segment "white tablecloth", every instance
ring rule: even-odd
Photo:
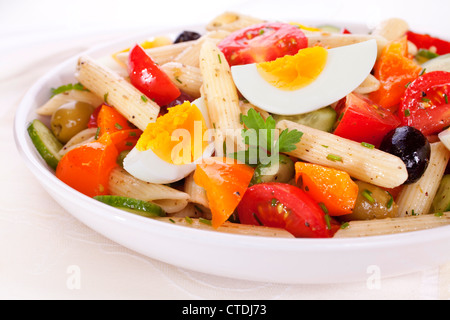
[[[13,2],[1,1],[0,6],[0,142],[0,166],[2,183],[0,189],[0,299],[282,299],[450,299],[450,264],[435,267],[415,273],[382,280],[379,286],[374,287],[365,282],[324,285],[286,285],[240,281],[184,270],[135,253],[93,231],[74,218],[52,200],[25,166],[15,147],[12,127],[15,111],[22,97],[32,83],[55,65],[95,44],[125,36],[132,32],[186,24],[206,23],[214,16],[228,9],[269,18],[272,10],[274,15],[289,12],[288,16],[306,17],[310,19],[365,21],[370,27],[385,17],[396,16],[404,17],[420,30],[444,28],[450,30],[447,16],[450,6],[447,1],[379,1],[375,4],[364,1],[318,1],[300,5],[294,1],[231,1],[226,4],[207,5],[208,1],[168,1],[164,4],[134,1],[78,1],[65,8],[58,1],[31,1],[22,0]],[[70,281],[74,268],[80,272],[80,282],[75,285]]]

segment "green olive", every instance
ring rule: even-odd
[[[395,203],[393,198],[390,193],[377,186],[361,181],[356,181],[359,190],[353,213],[340,218],[345,221],[360,220],[369,220],[398,217],[398,207]]]
[[[52,116],[51,123],[51,128],[53,133],[61,143],[66,143],[74,136],[78,133],[87,128],[90,117],[94,110],[94,107],[91,105],[86,103],[74,101],[66,104],[60,107],[56,110]]]

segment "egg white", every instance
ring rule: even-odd
[[[178,181],[186,177],[194,171],[198,162],[206,158],[211,157],[214,151],[214,144],[210,141],[201,158],[191,163],[187,164],[177,165],[167,162],[160,158],[150,149],[143,151],[139,151],[135,146],[125,158],[123,162],[123,166],[126,171],[135,177],[143,181],[158,184],[166,184]],[[192,102],[194,104],[198,107],[204,117],[207,128],[211,129],[210,121],[207,109],[202,97]]]
[[[300,89],[292,91],[284,90],[275,87],[262,78],[257,69],[257,64],[240,65],[231,67],[232,76],[236,86],[242,95],[252,104],[270,113],[281,115],[296,115],[314,111],[338,101],[356,89],[367,77],[373,68],[377,58],[377,44],[375,39],[337,48],[328,49],[328,57],[323,71],[312,83]]]

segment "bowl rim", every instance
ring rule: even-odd
[[[352,238],[311,239],[261,237],[223,233],[192,228],[168,223],[142,217],[114,208],[88,197],[73,189],[56,178],[52,170],[42,162],[38,154],[33,148],[26,130],[29,121],[27,119],[34,110],[32,106],[36,96],[43,89],[43,85],[60,73],[67,72],[67,68],[75,68],[78,57],[82,55],[95,53],[120,43],[133,41],[130,39],[141,39],[144,35],[148,36],[149,32],[137,34],[96,46],[60,63],[41,76],[27,91],[16,110],[13,126],[14,136],[16,147],[28,168],[41,184],[44,184],[56,192],[52,197],[64,194],[84,203],[95,209],[95,214],[101,219],[112,221],[118,221],[130,227],[155,231],[177,240],[194,239],[199,241],[206,240],[213,245],[220,247],[239,248],[245,245],[248,249],[257,248],[268,248],[282,252],[293,253],[311,252],[322,253],[329,252],[330,250],[342,253],[348,253],[358,249],[381,249],[389,250],[395,242],[395,247],[412,246],[429,242],[444,241],[450,242],[450,226],[444,226],[431,229],[393,234]],[[166,29],[159,31],[166,33],[172,30]],[[192,26],[191,29],[198,28],[198,26]]]

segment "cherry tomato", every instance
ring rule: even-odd
[[[146,96],[150,99],[154,100],[160,106],[166,105],[178,97],[181,93],[179,89],[172,82],[165,72],[160,69],[159,67],[151,58],[140,45],[135,45],[131,50],[129,54],[128,65],[128,71],[131,83]]]
[[[227,60],[230,65],[238,65],[255,63],[275,60],[286,55],[295,55],[299,50],[307,47],[308,43],[307,39],[303,32],[297,27],[289,24],[276,22],[274,23],[264,23],[255,25],[235,32],[224,39],[218,44],[218,48],[223,52]]]
[[[443,71],[434,71],[423,75],[419,77],[409,85],[406,91],[400,107],[399,114],[402,125],[411,126],[417,128],[426,136],[439,132],[446,127],[450,125],[450,73]]]
[[[443,40],[439,38],[433,37],[427,34],[421,34],[410,31],[408,31],[406,35],[407,35],[407,39],[416,45],[418,49],[426,49],[428,50],[434,47],[436,49],[436,53],[440,55],[444,55],[445,54],[450,53],[450,42]]]
[[[347,96],[345,100],[341,102],[342,106],[342,110],[336,109],[340,113],[338,122],[334,134],[354,141],[367,143],[378,147],[386,134],[400,125],[400,122],[397,117],[387,110],[374,103],[369,99],[358,94],[352,93]]]
[[[264,183],[254,185],[247,190],[237,208],[239,219],[242,224],[253,225],[262,225],[277,228],[281,228],[286,230],[298,238],[328,238],[332,236],[332,230],[327,223],[323,209],[302,190],[295,186],[282,183]]]

